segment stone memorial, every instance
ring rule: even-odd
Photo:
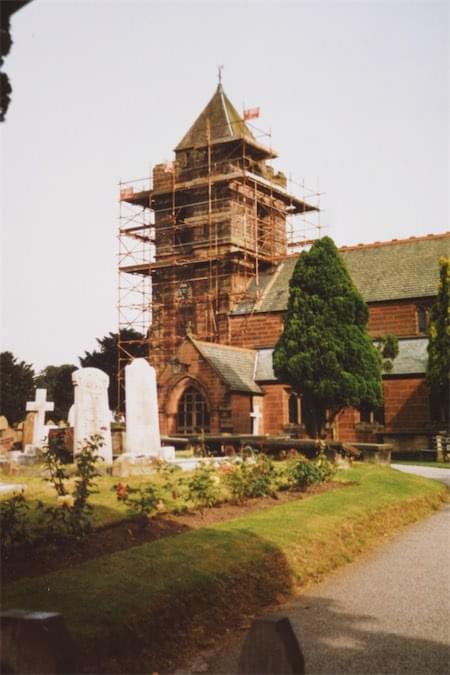
[[[143,358],[138,358],[125,368],[126,402],[126,444],[128,457],[151,457],[163,459],[169,461],[175,459],[175,449],[171,446],[161,446],[156,375],[154,368]]]
[[[36,396],[35,401],[26,403],[26,411],[35,413],[32,443],[33,446],[41,448],[46,443],[48,436],[48,432],[45,426],[45,412],[54,410],[54,403],[46,400],[47,389],[36,389]]]
[[[28,445],[33,443],[34,424],[35,414],[34,412],[28,412],[24,420],[23,425],[23,429],[22,442],[24,447]]]
[[[68,415],[68,426],[71,428],[73,428],[75,424],[75,404],[72,404],[72,405],[69,410]]]
[[[135,358],[131,364],[125,367],[126,409],[126,419],[127,453],[134,456],[142,456],[159,457],[161,453],[161,445],[157,395],[156,376],[154,368],[143,358]]]
[[[5,452],[11,450],[14,446],[17,441],[17,437],[18,435],[15,429],[10,428],[7,418],[1,415],[0,420],[0,452]]]
[[[74,453],[78,452],[85,441],[94,435],[102,435],[104,444],[98,451],[99,456],[106,462],[112,463],[112,448],[110,424],[111,420],[111,415],[108,404],[108,392],[109,376],[98,368],[82,368],[72,373],[72,380],[75,388],[74,397],[75,401],[73,418],[74,434]]]

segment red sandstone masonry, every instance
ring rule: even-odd
[[[274,345],[283,329],[283,319],[284,313],[279,312],[277,313],[256,313],[252,315],[230,317],[230,322],[231,344],[235,346],[253,348],[270,347]]]
[[[419,302],[400,302],[378,303],[370,305],[369,310],[369,319],[368,328],[369,332],[373,337],[390,333],[394,334],[401,337],[418,335],[417,310],[417,306],[428,307],[431,305],[431,300],[425,302],[422,300]]]
[[[251,397],[242,394],[234,393],[232,396],[231,404],[232,410],[233,433],[244,434],[251,434],[252,428],[252,418],[250,417],[251,409]]]
[[[284,427],[288,421],[288,395],[285,386],[278,384],[265,384],[262,388],[265,393],[263,404],[263,429],[262,433],[267,434],[278,434],[283,433]]]
[[[386,432],[391,431],[424,431],[430,422],[429,409],[429,393],[424,378],[412,378],[408,379],[385,379],[384,384],[385,408],[385,424]]]

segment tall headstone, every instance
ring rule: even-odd
[[[93,435],[102,435],[104,444],[97,453],[108,463],[112,462],[112,447],[110,423],[111,417],[108,402],[108,392],[109,376],[98,368],[82,368],[72,373],[72,380],[75,388],[74,395],[74,453],[78,452],[86,440]]]
[[[45,428],[45,412],[54,410],[54,403],[46,400],[47,389],[38,389],[36,391],[35,401],[26,403],[26,410],[29,412],[35,412],[33,435],[32,444],[33,446],[41,448],[47,440],[48,432]]]
[[[161,445],[159,421],[156,376],[154,368],[143,358],[135,358],[132,363],[125,368],[126,406],[126,425],[127,453],[134,456],[144,455],[154,457],[161,457]]]

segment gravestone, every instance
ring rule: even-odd
[[[305,671],[304,657],[299,643],[289,619],[283,616],[271,615],[255,619],[244,641],[239,661],[239,673],[247,675],[304,675]]]
[[[0,452],[6,452],[12,449],[17,441],[17,434],[15,430],[9,427],[8,419],[4,416],[0,416]]]
[[[108,404],[108,392],[109,376],[98,368],[82,368],[72,373],[72,379],[75,389],[74,396],[75,400],[74,407],[74,453],[79,452],[84,442],[94,435],[102,436],[104,444],[98,451],[98,455],[106,462],[112,463],[112,448],[110,424],[111,420],[111,415]]]
[[[24,420],[23,424],[23,428],[22,443],[24,447],[28,445],[33,444],[33,439],[35,412],[28,412]]]
[[[75,404],[72,404],[72,405],[69,410],[68,415],[68,426],[71,428],[73,428],[75,424]]]
[[[135,358],[131,364],[125,367],[126,409],[126,424],[127,454],[134,456],[143,455],[153,457],[159,457],[161,453],[161,446],[157,392],[155,369],[143,358]]]
[[[48,432],[45,428],[45,413],[48,411],[53,411],[54,407],[54,403],[52,402],[46,401],[46,397],[47,389],[36,389],[36,396],[35,401],[26,403],[26,411],[35,413],[32,443],[35,447],[42,448],[46,441],[48,436]]]
[[[66,628],[63,615],[51,612],[39,612],[23,610],[11,610],[0,613],[1,622],[2,646],[0,673],[20,673],[24,675],[73,673],[77,672],[74,647]]]

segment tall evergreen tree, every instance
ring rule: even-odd
[[[109,390],[109,405],[112,410],[116,409],[118,400],[118,369],[119,351],[118,342],[119,334],[111,332],[102,338],[96,338],[100,349],[89,352],[85,351],[84,357],[78,357],[82,367],[92,367],[99,368],[110,376]],[[142,345],[143,335],[133,329],[121,329],[121,339],[128,342],[127,350],[130,354],[130,357],[148,357],[148,349],[146,345]]]
[[[47,366],[35,379],[35,387],[47,389],[47,399],[54,402],[54,410],[51,414],[52,419],[56,421],[67,419],[69,410],[74,401],[74,391],[72,381],[72,373],[77,370],[77,366],[70,364],[65,364],[58,366]]]
[[[362,297],[355,287],[332,239],[325,237],[314,243],[310,250],[300,255],[290,282],[290,290],[287,313],[283,332],[276,345],[273,356],[273,365],[276,376],[289,385],[303,397],[304,421],[311,436],[322,435],[346,406],[369,406],[374,408],[382,404],[382,358],[367,333],[368,309]]]
[[[428,354],[428,361],[426,375],[427,382],[430,388],[432,397],[436,403],[434,410],[438,418],[434,421],[450,424],[450,289],[450,258],[441,257],[439,261],[440,273],[440,279],[438,293],[436,300],[430,311]]]
[[[33,400],[35,386],[34,385],[34,371],[32,366],[23,361],[18,362],[16,357],[10,351],[5,351],[0,353],[0,414],[5,416],[11,425],[24,419],[26,412],[26,404],[27,400]]]

